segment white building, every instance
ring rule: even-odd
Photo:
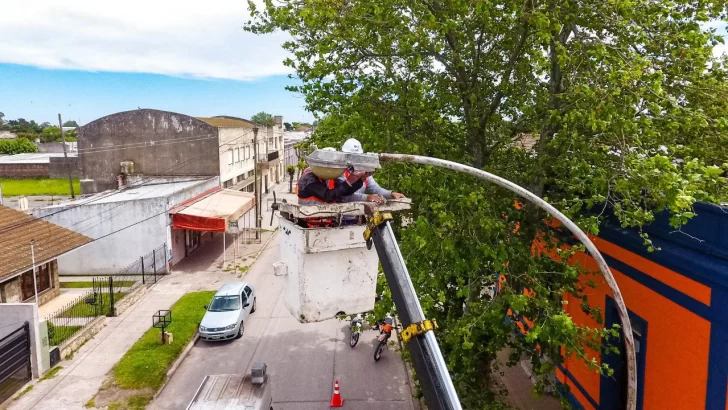
[[[92,238],[93,242],[82,248],[58,258],[58,270],[61,275],[100,275],[121,273],[128,266],[153,251],[163,250],[169,263],[174,266],[197,249],[217,232],[227,231],[229,221],[237,221],[253,207],[254,195],[219,188],[219,178],[181,177],[168,178],[154,177],[139,181],[130,181],[128,187],[117,191],[109,191],[60,205],[34,210],[34,215]],[[195,205],[199,203],[206,204],[201,207]]]

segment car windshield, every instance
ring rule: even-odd
[[[239,310],[241,307],[240,301],[240,297],[236,295],[230,296],[215,296],[212,301],[210,305],[208,310],[212,312],[218,312]]]

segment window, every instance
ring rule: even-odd
[[[247,296],[249,297],[251,295],[252,291],[250,288],[251,287],[245,286],[244,290],[246,295]]]
[[[251,147],[249,144],[246,148],[247,152],[246,157],[246,159],[250,159],[251,157]]]
[[[236,295],[231,296],[215,296],[212,301],[207,311],[214,312],[219,312],[239,310],[241,307],[240,301],[240,297]]]
[[[233,150],[231,149],[227,151],[228,161],[228,165],[232,165],[233,163]]]
[[[35,286],[37,286],[38,292],[39,294],[51,287],[51,263],[47,263],[36,267],[36,282],[34,285],[32,270],[25,272],[21,277],[21,282],[23,301],[32,298],[35,294]]]
[[[223,185],[224,188],[228,188],[232,186],[233,182],[232,183],[232,179],[225,181]]]
[[[240,162],[240,152],[239,148],[236,148],[234,151],[234,162],[236,163]]]

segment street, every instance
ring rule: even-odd
[[[385,351],[380,362],[374,362],[373,355],[377,332],[367,329],[354,349],[348,345],[349,330],[347,322],[334,319],[314,324],[302,324],[290,315],[283,303],[282,294],[285,278],[273,275],[272,264],[279,260],[279,238],[277,233],[265,251],[242,279],[254,285],[257,293],[257,309],[245,325],[245,335],[240,339],[227,342],[212,343],[198,341],[154,402],[148,407],[152,409],[178,409],[187,407],[205,374],[248,373],[254,361],[267,363],[275,410],[328,409],[335,378],[339,381],[345,409],[414,409],[413,401],[405,366],[398,352],[392,349]]]

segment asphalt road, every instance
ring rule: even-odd
[[[259,259],[243,279],[255,285],[257,294],[257,310],[246,323],[244,336],[240,340],[212,343],[199,341],[190,352],[157,399],[151,404],[150,409],[185,409],[206,374],[249,373],[252,363],[262,361],[268,365],[275,410],[316,410],[329,408],[334,380],[339,379],[341,394],[345,401],[344,408],[356,409],[413,410],[414,406],[405,366],[398,352],[391,350],[385,351],[379,363],[374,361],[373,356],[377,332],[366,330],[353,350],[348,343],[349,332],[347,323],[335,319],[313,324],[302,324],[292,317],[283,304],[282,295],[285,278],[273,275],[272,264],[279,260],[279,243],[277,234]]]

